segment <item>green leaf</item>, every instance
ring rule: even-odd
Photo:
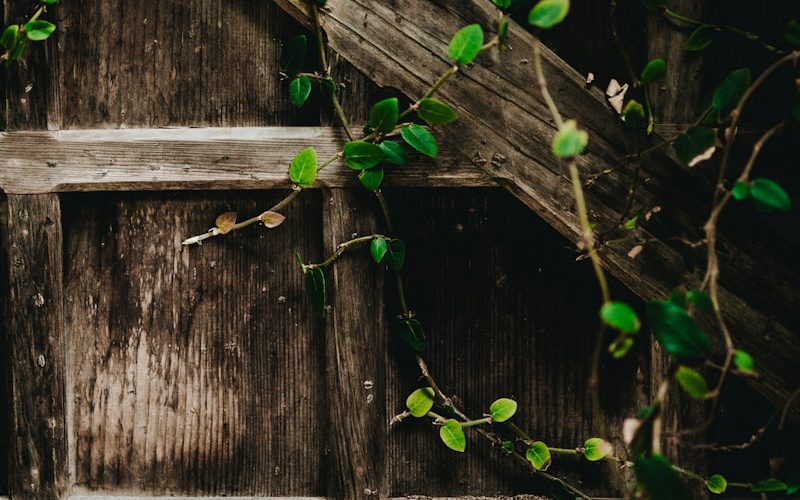
[[[693,319],[686,310],[670,301],[650,301],[647,306],[647,316],[654,330],[658,342],[668,353],[674,356],[679,360],[691,364],[702,362],[709,354],[709,342],[707,336],[695,323]]]
[[[662,77],[666,72],[666,61],[663,59],[655,59],[648,62],[644,69],[642,70],[640,78],[642,83],[646,85],[652,83]]]
[[[478,24],[471,24],[461,29],[455,34],[450,43],[448,50],[448,54],[451,60],[460,65],[466,65],[472,62],[480,52],[483,45],[484,35],[482,27]]]
[[[501,442],[501,447],[504,452],[508,454],[510,454],[514,452],[516,448],[515,447],[513,442],[508,440]]]
[[[11,61],[21,58],[27,44],[28,39],[23,36],[18,36],[16,43],[10,55],[9,60],[6,61],[7,66]]]
[[[773,181],[765,178],[755,178],[750,187],[750,195],[761,207],[769,210],[780,211],[790,211],[792,205],[789,196],[781,186]]]
[[[709,152],[709,149],[714,147],[716,143],[716,131],[710,127],[702,126],[697,126],[691,128],[677,138],[673,144],[673,147],[679,160],[688,165],[693,166],[703,160],[703,156]]]
[[[396,238],[388,241],[388,251],[385,257],[395,272],[401,271],[404,265],[406,256],[406,249],[404,241],[401,239]]]
[[[309,187],[314,183],[317,171],[317,161],[316,152],[312,146],[303,150],[296,155],[290,164],[289,175],[291,181],[302,187]]]
[[[498,39],[498,43],[502,46],[506,41],[507,39],[509,23],[506,19],[503,19],[498,27],[498,31],[497,35]]]
[[[500,398],[492,403],[490,406],[490,414],[493,422],[504,422],[508,420],[516,413],[518,405],[516,401],[508,398]]]
[[[569,12],[570,4],[570,0],[541,0],[533,7],[529,14],[528,19],[529,23],[540,28],[548,29],[562,22]]]
[[[312,305],[312,308],[323,318],[325,317],[326,307],[326,296],[325,279],[323,271],[321,268],[313,268],[307,270],[305,274],[305,281],[307,293]]]
[[[669,297],[669,301],[679,306],[684,309],[686,309],[688,305],[687,292],[682,288],[677,288],[672,290]]]
[[[627,335],[623,335],[614,342],[609,346],[609,351],[614,359],[620,359],[624,357],[630,350],[634,344],[634,339]]]
[[[717,494],[721,494],[725,492],[727,488],[727,481],[723,475],[717,474],[713,474],[706,482],[706,486],[708,490],[712,493]]]
[[[552,143],[552,150],[555,155],[560,158],[567,158],[579,155],[585,150],[589,139],[588,132],[577,129],[577,122],[574,120],[568,120],[562,124]]]
[[[584,453],[583,453],[587,460],[592,461],[598,461],[613,453],[613,446],[606,441],[600,438],[590,438],[585,441],[584,446]]]
[[[751,73],[749,68],[741,68],[730,73],[720,84],[715,90],[712,97],[712,108],[718,111],[723,115],[727,115],[736,105],[751,82]]]
[[[498,8],[503,9],[508,9],[511,5],[511,0],[493,0],[493,2]]]
[[[310,78],[304,75],[292,80],[290,84],[290,99],[293,105],[298,108],[303,106],[307,100],[311,92],[311,83]]]
[[[703,50],[709,46],[713,41],[713,31],[709,25],[701,25],[692,32],[688,38],[685,45],[685,50],[693,52],[698,52]]]
[[[430,387],[425,387],[413,391],[408,397],[406,401],[406,406],[411,414],[413,416],[418,418],[423,417],[431,410],[434,404],[434,390]]]
[[[0,44],[4,48],[9,51],[13,49],[16,43],[17,37],[19,33],[19,25],[13,24],[5,28],[5,29],[0,37]]]
[[[328,78],[322,79],[317,79],[318,84],[324,96],[329,99],[336,93],[337,89],[336,83],[332,79]]]
[[[301,34],[294,37],[289,40],[284,44],[279,64],[282,72],[292,77],[302,70],[305,64],[307,48],[307,39],[305,35]]]
[[[757,493],[766,492],[778,492],[787,490],[787,485],[781,481],[774,479],[765,479],[757,482],[752,485],[752,491]]]
[[[399,334],[402,340],[413,350],[417,352],[421,352],[424,351],[426,344],[426,337],[421,323],[417,320],[412,318],[413,319],[404,319],[399,322]]]
[[[643,107],[639,102],[632,98],[624,107],[622,113],[623,120],[628,127],[634,129],[641,129],[644,127],[645,119],[645,112]]]
[[[346,144],[343,149],[345,164],[352,169],[359,170],[372,168],[382,161],[384,157],[383,150],[377,145],[363,141],[353,141]]]
[[[691,302],[700,310],[707,312],[711,312],[713,309],[713,305],[709,296],[705,292],[698,290],[691,290],[686,293],[687,299]]]
[[[641,327],[640,321],[635,311],[627,303],[616,301],[611,301],[604,304],[600,310],[600,316],[604,323],[611,327],[626,333],[635,333],[639,331]]]
[[[750,197],[750,186],[747,182],[741,181],[737,181],[733,187],[731,191],[733,198],[738,201],[742,201]]]
[[[549,449],[546,444],[540,441],[535,441],[526,452],[526,458],[536,470],[546,470],[549,466],[551,462],[551,455]]]
[[[418,110],[417,111],[419,117],[430,124],[446,124],[458,120],[458,113],[449,106],[433,98],[425,98],[420,101]]]
[[[39,0],[41,4],[53,5],[58,3],[58,0]]]
[[[688,498],[683,489],[677,472],[672,468],[672,464],[665,458],[659,454],[645,455],[641,454],[634,460],[634,469],[638,485],[644,489],[651,500],[672,500]]]
[[[466,441],[462,426],[456,419],[448,419],[440,429],[440,438],[448,448],[458,452],[464,452],[466,447]]]
[[[397,124],[399,113],[398,99],[395,96],[378,102],[372,107],[366,127],[370,131],[377,131],[384,134],[391,132]]]
[[[388,163],[398,165],[402,165],[406,164],[408,160],[406,151],[404,149],[400,144],[392,141],[383,141],[379,145],[383,152],[385,161]]]
[[[738,370],[750,374],[755,373],[755,364],[753,359],[751,355],[745,351],[741,350],[735,350],[734,352],[733,361]]]
[[[372,192],[376,191],[380,186],[384,177],[384,168],[379,165],[372,168],[363,170],[359,173],[358,178],[362,185]]]
[[[53,23],[43,20],[36,20],[34,21],[30,21],[25,24],[23,28],[27,36],[27,38],[33,41],[39,41],[46,40],[55,31],[56,27]]]
[[[697,371],[685,366],[680,366],[676,372],[675,377],[681,386],[692,398],[701,399],[707,395],[709,389],[704,377]]]
[[[787,24],[785,28],[784,35],[784,40],[795,48],[800,48],[800,23],[796,20],[790,20]]]
[[[424,155],[434,158],[437,156],[438,150],[436,140],[430,132],[422,126],[416,124],[412,124],[407,127],[402,128],[400,132],[403,139],[407,144]]]
[[[374,238],[370,245],[370,252],[373,258],[376,263],[380,263],[382,261],[388,250],[388,244],[384,238]]]

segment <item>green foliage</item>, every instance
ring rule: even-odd
[[[430,132],[422,126],[415,124],[410,124],[409,126],[402,128],[400,132],[403,139],[409,146],[423,154],[432,158],[436,157],[438,153],[438,148],[436,140]]]
[[[492,0],[495,5],[499,8],[504,10],[509,8],[511,5],[512,1],[510,0]]]
[[[666,61],[660,58],[649,61],[642,71],[640,77],[642,83],[646,85],[654,82],[665,75],[667,67]]]
[[[13,24],[5,28],[5,29],[0,37],[0,45],[4,48],[9,51],[13,49],[16,43],[19,32],[19,25]]]
[[[588,132],[578,129],[576,120],[567,120],[563,124],[554,138],[552,144],[552,150],[555,155],[560,158],[567,158],[576,156],[582,154],[588,144]]]
[[[657,301],[650,301],[647,306],[647,316],[655,332],[657,340],[664,350],[683,362],[692,364],[702,362],[709,354],[709,341],[705,334],[695,323],[693,319],[684,308],[669,301]]]
[[[676,379],[687,394],[696,399],[702,399],[707,395],[709,388],[703,376],[695,370],[684,366],[680,366],[675,375]]]
[[[383,134],[391,132],[397,124],[399,113],[398,99],[395,96],[378,102],[372,107],[366,127],[368,131],[376,131]]]
[[[755,178],[750,185],[750,195],[760,208],[770,211],[787,211],[791,210],[791,201],[788,195],[782,187],[774,181],[764,178]]]
[[[404,241],[401,239],[396,238],[388,241],[388,250],[384,258],[395,272],[400,272],[404,266],[406,255],[406,249]]]
[[[709,296],[704,291],[696,290],[689,290],[686,294],[686,298],[699,310],[707,312],[711,312],[713,309],[713,305]]]
[[[646,115],[643,107],[639,102],[632,98],[625,106],[622,111],[623,120],[627,127],[638,130],[644,128],[645,119]]]
[[[708,490],[712,493],[716,494],[720,494],[724,493],[727,489],[727,481],[725,477],[719,474],[713,474],[706,482],[706,486]]]
[[[370,191],[375,192],[380,186],[384,177],[384,168],[379,165],[377,166],[363,170],[359,173],[358,178],[362,185]]]
[[[800,48],[800,23],[796,20],[790,20],[787,24],[785,28],[784,35],[784,39],[788,44],[792,46],[796,49]]]
[[[456,419],[448,419],[440,429],[439,433],[442,441],[448,448],[458,452],[464,452],[466,447],[466,441],[462,426]]]
[[[382,261],[388,250],[388,246],[387,241],[383,238],[374,238],[371,243],[370,248],[370,252],[373,259],[376,263],[380,263]]]
[[[418,418],[425,416],[433,408],[435,395],[433,388],[429,387],[425,387],[413,391],[408,397],[406,401],[406,406],[411,415]]]
[[[293,105],[299,108],[304,105],[311,93],[311,81],[308,76],[302,75],[292,80],[290,84],[290,99]]]
[[[583,454],[588,461],[599,461],[613,453],[613,446],[606,441],[600,438],[590,438],[585,441]]]
[[[747,374],[751,374],[755,373],[755,364],[754,360],[750,354],[745,351],[741,350],[735,350],[733,357],[733,362],[737,369]]]
[[[509,24],[507,20],[503,19],[500,23],[498,27],[498,31],[497,35],[498,39],[498,43],[502,46],[504,45],[507,39],[508,31]]]
[[[734,185],[731,191],[733,198],[738,201],[742,201],[750,197],[750,184],[746,182],[742,181],[737,181]]]
[[[500,398],[492,403],[490,406],[490,414],[493,422],[504,422],[508,420],[516,413],[518,405],[516,401],[508,398]]]
[[[509,454],[513,453],[516,449],[513,442],[508,440],[506,440],[501,443],[501,448],[505,453]]]
[[[624,357],[630,350],[634,344],[634,339],[627,335],[624,335],[618,339],[609,346],[609,351],[614,359],[620,359]]]
[[[482,27],[478,24],[471,24],[459,30],[452,39],[448,49],[448,54],[451,60],[460,65],[466,65],[472,62],[481,51],[484,41],[484,33]]]
[[[55,31],[56,27],[53,23],[45,20],[34,20],[26,23],[23,28],[27,38],[33,41],[42,41],[47,39]]]
[[[679,479],[677,472],[672,468],[672,464],[665,458],[658,454],[645,455],[643,454],[637,457],[634,462],[634,469],[638,484],[648,495],[651,500],[673,500],[687,498]]]
[[[402,340],[413,350],[417,352],[421,352],[424,351],[426,344],[426,337],[421,323],[417,320],[412,318],[400,320],[398,332]]]
[[[314,183],[318,167],[317,162],[316,151],[312,146],[303,150],[295,156],[290,165],[289,174],[290,180],[294,183],[302,187],[310,187]]]
[[[343,153],[346,165],[351,169],[360,170],[372,168],[379,164],[384,158],[383,150],[378,145],[363,141],[353,141],[346,143],[343,149]]]
[[[58,0],[39,0],[40,3],[48,5],[53,5],[58,3]]]
[[[600,310],[600,316],[604,323],[611,327],[626,333],[635,333],[639,331],[641,327],[641,323],[635,311],[627,303],[616,301],[612,301],[604,304]]]
[[[458,113],[453,110],[450,106],[432,98],[424,98],[419,102],[419,106],[417,113],[420,118],[430,124],[446,124],[458,120]]]
[[[282,54],[279,63],[282,72],[291,77],[293,77],[302,70],[305,64],[307,49],[307,40],[306,36],[301,34],[292,38],[284,44]]]
[[[787,485],[783,482],[779,480],[770,478],[771,479],[764,479],[758,481],[752,485],[752,491],[757,493],[776,492],[781,492],[787,490]]]
[[[323,319],[325,317],[327,300],[326,293],[325,277],[322,268],[316,268],[305,269],[305,279],[306,291],[313,308]]]
[[[685,164],[693,166],[700,160],[705,159],[704,157],[710,148],[714,147],[716,143],[716,131],[710,127],[702,126],[696,126],[691,128],[684,133],[680,134],[672,145],[679,160]]]
[[[692,52],[698,52],[703,50],[709,46],[714,40],[713,35],[714,33],[712,28],[707,25],[701,25],[692,32],[687,40],[685,47],[686,50]]]
[[[544,442],[536,441],[531,446],[526,452],[526,458],[531,463],[535,470],[547,470],[551,463],[551,454],[549,448]]]
[[[570,5],[570,0],[540,0],[532,9],[529,13],[528,20],[529,23],[540,28],[547,29],[551,28],[562,22],[569,13]]]
[[[406,164],[408,160],[407,153],[401,145],[392,141],[382,141],[379,145],[383,152],[384,156],[384,160],[388,163],[398,165],[402,165]]]
[[[751,82],[751,73],[749,68],[741,68],[730,73],[720,84],[714,91],[711,104],[713,109],[719,112],[721,116],[727,115],[736,105]]]

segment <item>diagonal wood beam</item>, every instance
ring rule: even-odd
[[[579,229],[569,180],[548,147],[556,131],[535,84],[530,62],[535,38],[512,21],[509,32],[510,51],[486,53],[440,90],[439,97],[459,109],[461,120],[436,131],[447,143],[468,155],[478,165],[570,240],[578,242]],[[330,47],[381,86],[393,87],[412,98],[422,95],[448,66],[447,49],[450,38],[461,26],[476,22],[486,27],[493,26],[494,12],[491,2],[483,0],[400,0],[377,2],[370,0],[329,0],[322,19]],[[750,241],[725,240],[718,243],[723,252],[721,297],[737,345],[764,361],[761,365],[762,377],[753,383],[772,400],[781,401],[800,381],[795,361],[800,355],[800,343],[791,328],[798,328],[798,293],[791,273],[779,262],[759,262],[758,248]],[[636,259],[627,255],[633,245],[604,245],[600,254],[607,270],[645,300],[665,296],[677,285],[699,283],[699,270],[687,268],[684,258],[686,247],[670,238],[678,236],[700,240],[702,224],[709,211],[710,187],[666,156],[652,155],[645,161],[633,207],[663,207],[662,211],[644,224],[641,235],[652,241]],[[585,89],[585,79],[551,51],[544,49],[544,69],[556,102],[566,118],[576,118],[592,135],[587,154],[580,158],[580,168],[585,177],[598,174],[586,191],[592,219],[602,228],[612,227],[623,214],[632,169],[625,160],[629,139],[598,89]],[[304,0],[273,0],[304,25],[310,26],[308,3]]]

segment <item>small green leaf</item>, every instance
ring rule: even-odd
[[[13,49],[16,43],[17,37],[19,33],[19,25],[13,24],[5,28],[5,29],[0,37],[0,44],[4,48],[9,51]]]
[[[501,447],[504,452],[508,454],[510,454],[514,452],[516,448],[515,447],[513,442],[508,440],[502,442]]]
[[[693,319],[684,308],[669,301],[650,301],[647,306],[647,317],[655,332],[657,340],[664,350],[681,361],[691,364],[702,362],[708,355],[710,346],[707,336],[695,323]]]
[[[750,85],[751,79],[751,73],[749,68],[741,68],[730,73],[720,84],[714,91],[711,104],[713,109],[719,111],[721,115],[727,115],[736,105],[748,86]]]
[[[706,482],[706,486],[708,490],[712,493],[716,494],[720,494],[724,493],[727,489],[727,481],[723,475],[717,474],[713,474]]]
[[[466,447],[466,441],[462,426],[456,419],[448,419],[440,429],[440,438],[448,448],[458,452],[464,452]]]
[[[446,124],[458,120],[458,113],[449,106],[433,98],[425,98],[420,101],[418,110],[417,111],[419,117],[430,124]]]
[[[314,268],[306,270],[305,277],[306,290],[313,309],[323,318],[325,317],[326,307],[326,296],[325,279],[323,271],[321,268]]]
[[[503,19],[500,24],[498,28],[498,34],[497,32],[498,41],[499,45],[503,46],[507,39],[509,24],[507,20]]]
[[[751,355],[745,351],[741,350],[735,350],[734,352],[733,361],[738,370],[748,374],[752,374],[755,373],[755,364],[753,359]]]
[[[707,312],[711,312],[713,309],[713,305],[709,296],[704,292],[700,290],[689,290],[686,294],[687,299],[691,302],[700,310]]]
[[[359,173],[358,178],[362,185],[370,191],[373,192],[379,188],[384,178],[384,168],[379,165],[372,168],[363,170]]]
[[[638,214],[624,222],[623,227],[630,230],[634,229],[637,225],[639,220],[640,215]]]
[[[316,152],[312,146],[303,150],[295,156],[290,165],[289,174],[290,180],[301,187],[308,187],[314,184],[317,171],[317,161]]]
[[[584,446],[584,455],[588,461],[598,461],[613,453],[613,446],[606,441],[600,438],[590,438],[585,441]]]
[[[311,92],[311,82],[308,76],[303,75],[294,79],[290,83],[290,99],[293,105],[299,108],[303,106],[307,100]]]
[[[654,82],[662,77],[666,72],[666,61],[660,58],[649,61],[643,70],[642,70],[640,78],[643,84],[647,85]]]
[[[371,243],[370,248],[370,252],[374,261],[379,264],[382,261],[388,250],[388,244],[384,238],[374,238]]]
[[[404,149],[400,144],[392,141],[382,141],[379,146],[383,150],[384,158],[387,163],[398,165],[402,165],[406,164],[408,160],[406,151]]]
[[[289,40],[284,44],[279,64],[282,72],[292,77],[302,70],[305,64],[307,48],[307,39],[305,35],[301,34],[294,37]]]
[[[674,376],[681,386],[692,398],[701,399],[707,395],[709,388],[703,376],[695,370],[681,365]]]
[[[423,417],[431,410],[434,404],[434,390],[430,387],[425,387],[413,391],[408,397],[406,401],[406,406],[411,414],[413,416],[418,418]]]
[[[30,21],[25,24],[23,28],[27,36],[27,38],[33,41],[39,41],[46,40],[55,31],[56,27],[53,23],[43,20],[36,20],[34,21]]]
[[[455,34],[450,43],[448,50],[448,54],[451,60],[460,65],[466,65],[472,62],[480,52],[483,45],[484,35],[482,27],[478,24],[471,24],[461,29]]]
[[[540,0],[532,9],[529,13],[528,20],[529,23],[540,28],[548,29],[562,22],[569,12],[570,4],[570,0]]]
[[[540,441],[535,441],[526,452],[526,458],[536,470],[546,470],[549,466],[551,462],[551,455],[549,449],[546,444]]]
[[[669,301],[679,306],[684,309],[686,309],[688,305],[687,292],[682,288],[676,288],[671,291],[669,298]]]
[[[368,131],[377,131],[383,134],[391,132],[397,124],[399,113],[398,99],[395,96],[378,102],[373,106],[370,112],[369,119],[366,126]]]
[[[406,256],[406,249],[404,241],[401,239],[396,238],[388,241],[388,251],[385,257],[395,272],[401,271],[404,265]]]
[[[673,147],[679,159],[686,165],[693,166],[702,161],[704,156],[708,154],[710,148],[714,147],[716,143],[716,130],[705,126],[696,126],[679,135],[673,144]]]
[[[508,398],[500,398],[492,403],[490,406],[490,414],[493,422],[504,422],[508,420],[516,413],[518,405],[516,401]]]
[[[749,183],[742,181],[737,181],[733,187],[731,191],[732,197],[738,201],[742,201],[750,197],[750,187]]]
[[[604,304],[600,310],[600,316],[604,323],[611,327],[626,333],[635,333],[639,331],[641,327],[641,323],[635,311],[627,303],[616,301],[611,301]]]
[[[609,347],[609,351],[614,359],[620,359],[624,357],[630,350],[634,344],[634,339],[627,335],[623,335],[612,343]]]
[[[383,150],[377,145],[363,141],[353,141],[346,144],[343,149],[345,164],[352,169],[359,170],[372,168],[382,161],[384,157]]]
[[[750,187],[750,195],[761,207],[769,210],[780,211],[790,211],[792,205],[789,196],[781,186],[773,181],[765,178],[755,178]]]
[[[645,119],[645,112],[643,107],[639,102],[632,98],[624,107],[622,113],[623,120],[628,127],[634,129],[641,129],[644,127]]]
[[[402,128],[400,132],[403,139],[407,144],[424,155],[434,158],[437,156],[438,150],[436,141],[432,134],[426,129],[416,124],[412,124],[407,127]]]
[[[511,5],[511,0],[493,0],[493,2],[498,8],[503,9],[508,9]]]
[[[322,79],[317,79],[318,84],[324,96],[329,99],[336,93],[337,89],[336,83],[332,79],[328,78]]]
[[[706,25],[701,25],[692,32],[688,38],[685,45],[685,50],[692,52],[698,52],[703,50],[709,46],[713,41],[714,32],[710,26]]]
[[[404,319],[399,322],[399,334],[402,340],[413,350],[417,352],[421,352],[424,351],[426,344],[426,337],[421,323],[417,320],[412,318],[413,319]]]
[[[5,61],[7,66],[11,61],[21,58],[27,44],[28,39],[23,36],[18,36],[16,43],[10,55],[9,60]]]
[[[654,453],[650,455],[641,454],[634,460],[634,469],[638,485],[645,490],[651,500],[669,500],[689,498],[683,489],[678,473],[672,468],[672,464],[665,458],[658,454]]]
[[[768,492],[778,492],[787,490],[787,485],[781,481],[774,479],[765,479],[757,482],[752,485],[752,491],[757,493]]]
[[[41,4],[53,5],[58,3],[58,0],[39,0]]]
[[[784,40],[795,48],[800,48],[800,23],[796,20],[790,20],[787,24],[785,28],[784,35]]]
[[[552,143],[552,150],[555,155],[560,158],[567,158],[579,155],[585,150],[589,139],[588,132],[577,129],[577,122],[574,120],[568,120],[562,124]]]

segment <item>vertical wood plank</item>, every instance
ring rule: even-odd
[[[8,326],[10,341],[13,412],[12,417],[12,448],[11,493],[14,498],[54,499],[62,496],[68,489],[67,445],[65,423],[65,350],[62,278],[62,234],[60,204],[57,195],[43,195],[9,196],[6,222],[6,244],[8,251],[9,309]]]
[[[346,253],[328,271],[331,308],[327,318],[326,339],[327,378],[329,417],[328,435],[331,455],[328,472],[329,484],[328,495],[335,499],[387,498],[384,470],[385,446],[388,423],[385,410],[387,350],[383,295],[383,276],[378,266],[372,262],[365,246]],[[378,226],[375,208],[365,193],[334,189],[323,203],[324,242],[327,254],[333,253],[339,244],[351,238],[353,234],[366,235],[376,232]]]

